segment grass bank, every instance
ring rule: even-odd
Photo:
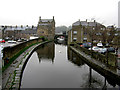
[[[2,68],[2,72],[3,72],[11,65],[13,61],[17,58],[25,51],[29,48],[33,46],[34,45],[41,43],[42,42],[39,42],[32,44],[24,48],[11,58],[9,59],[9,63],[8,63],[3,67]]]

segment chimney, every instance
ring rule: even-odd
[[[81,22],[79,18],[79,20],[81,26]]]
[[[88,21],[88,25],[89,27],[89,23]]]
[[[87,23],[87,18],[86,21]]]
[[[54,17],[53,15],[53,19],[54,21]]]
[[[94,19],[94,24],[96,22]]]
[[[41,15],[39,18],[39,21],[41,21]]]

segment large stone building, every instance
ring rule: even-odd
[[[97,41],[95,42],[101,41],[101,37],[100,39],[101,35],[101,32],[105,30],[106,29],[105,26],[99,23],[94,20],[94,22],[87,22],[87,18],[86,21],[82,21],[78,20],[78,21],[72,24],[72,28],[69,32],[68,30],[68,44],[72,43],[73,42],[81,43],[86,42]]]
[[[49,39],[54,39],[55,31],[55,22],[54,17],[53,15],[53,19],[41,19],[41,18],[40,16],[37,28],[37,34],[39,37],[43,36],[48,39],[51,40]]]
[[[53,19],[41,19],[41,17],[40,17],[37,27],[32,25],[33,26],[27,26],[29,25],[23,26],[24,25],[19,26],[15,25],[17,26],[4,26],[5,30],[4,28],[3,33],[1,29],[0,31],[0,37],[3,36],[3,39],[8,40],[16,40],[20,39],[29,40],[31,36],[32,37],[39,37],[43,36],[49,40],[54,39],[55,31],[55,21],[53,16]]]

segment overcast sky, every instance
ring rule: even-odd
[[[118,26],[118,1],[120,1],[120,0],[1,0],[0,3],[1,3],[0,6],[0,25],[37,25],[39,18],[40,15],[42,19],[49,19],[53,18],[53,16],[55,17],[56,25],[57,26],[64,25],[69,26],[71,25],[79,19],[82,21],[83,20],[94,18],[99,22],[105,24],[106,26],[114,24],[117,26]]]

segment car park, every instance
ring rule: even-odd
[[[0,39],[0,43],[5,43],[5,40]]]
[[[100,48],[96,46],[94,46],[93,45],[92,50],[96,52],[100,50]],[[91,48],[88,49],[91,50]]]
[[[105,54],[107,52],[107,48],[103,48],[98,51],[98,52],[102,54]]]
[[[8,43],[15,43],[17,42],[13,40],[9,40]]]
[[[115,48],[111,47],[109,47],[108,50],[108,52],[112,52],[115,53]]]
[[[87,43],[83,43],[82,46],[86,48],[90,48],[91,47],[91,43],[89,42],[85,42]]]

